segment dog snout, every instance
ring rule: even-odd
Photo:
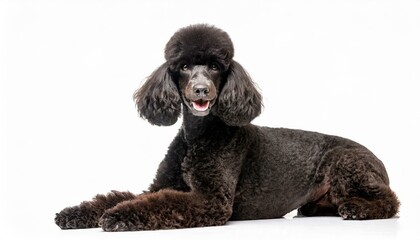
[[[208,96],[210,92],[210,86],[206,84],[197,84],[193,86],[193,92],[196,96],[200,98],[204,98]]]
[[[216,92],[216,88],[205,66],[200,66],[193,67],[191,78],[190,78],[186,88],[186,96],[190,99],[195,101],[200,99],[207,100],[211,100],[215,98],[217,93]]]

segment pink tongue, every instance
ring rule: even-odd
[[[205,101],[203,102],[192,102],[194,109],[198,111],[206,111],[208,109],[210,101],[209,103],[209,101]]]

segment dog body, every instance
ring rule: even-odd
[[[265,127],[249,126],[250,135],[257,136],[254,143],[249,146],[248,154],[244,161],[236,192],[233,215],[231,219],[249,219],[272,218],[280,217],[293,210],[300,207],[299,213],[307,216],[324,215],[338,215],[338,206],[352,197],[346,191],[353,189],[358,184],[358,191],[362,192],[373,182],[385,185],[389,183],[386,171],[382,163],[364,147],[348,139],[311,132],[287,129],[274,129]],[[369,181],[356,174],[357,171],[364,171],[368,173],[375,171],[375,180]],[[345,179],[336,174],[337,167],[345,169],[354,175]],[[385,216],[372,214],[368,218],[381,218]],[[360,219],[360,217],[348,215],[344,218],[355,218]],[[362,155],[367,155],[370,157],[362,160]]]
[[[166,62],[157,69],[134,95],[140,116],[156,125],[165,126],[174,124],[182,113],[183,123],[179,132],[169,147],[168,151],[157,172],[156,177],[148,192],[138,195],[127,192],[114,191],[106,195],[97,195],[94,199],[63,210],[56,215],[56,223],[63,229],[96,227],[100,226],[106,231],[149,230],[221,225],[230,220],[278,218],[297,208],[300,215],[309,216],[334,215],[347,219],[367,219],[390,218],[398,212],[399,203],[396,196],[389,187],[389,180],[384,166],[368,149],[348,139],[306,131],[255,126],[249,123],[261,113],[262,99],[251,79],[241,65],[232,59],[234,54],[233,45],[228,35],[220,29],[206,25],[193,25],[179,30],[169,41],[165,50]]]

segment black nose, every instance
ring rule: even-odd
[[[200,97],[204,97],[208,95],[210,91],[208,86],[199,84],[193,87],[193,91],[196,96]]]

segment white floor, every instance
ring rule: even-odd
[[[53,239],[73,239],[82,240],[87,239],[91,240],[98,239],[104,240],[109,239],[151,239],[155,240],[164,239],[254,239],[321,239],[325,240],[330,239],[379,239],[383,240],[390,239],[420,239],[417,220],[406,217],[397,217],[392,219],[382,220],[360,221],[344,221],[337,217],[313,217],[309,218],[301,217],[295,217],[296,210],[281,219],[250,221],[237,221],[229,222],[226,226],[174,230],[123,232],[112,233],[104,232],[100,228],[94,229],[72,230],[61,230],[54,224],[52,220],[47,222],[39,221],[35,221],[28,225],[25,224],[25,228],[9,228],[0,230],[0,239],[40,239],[44,240]]]

